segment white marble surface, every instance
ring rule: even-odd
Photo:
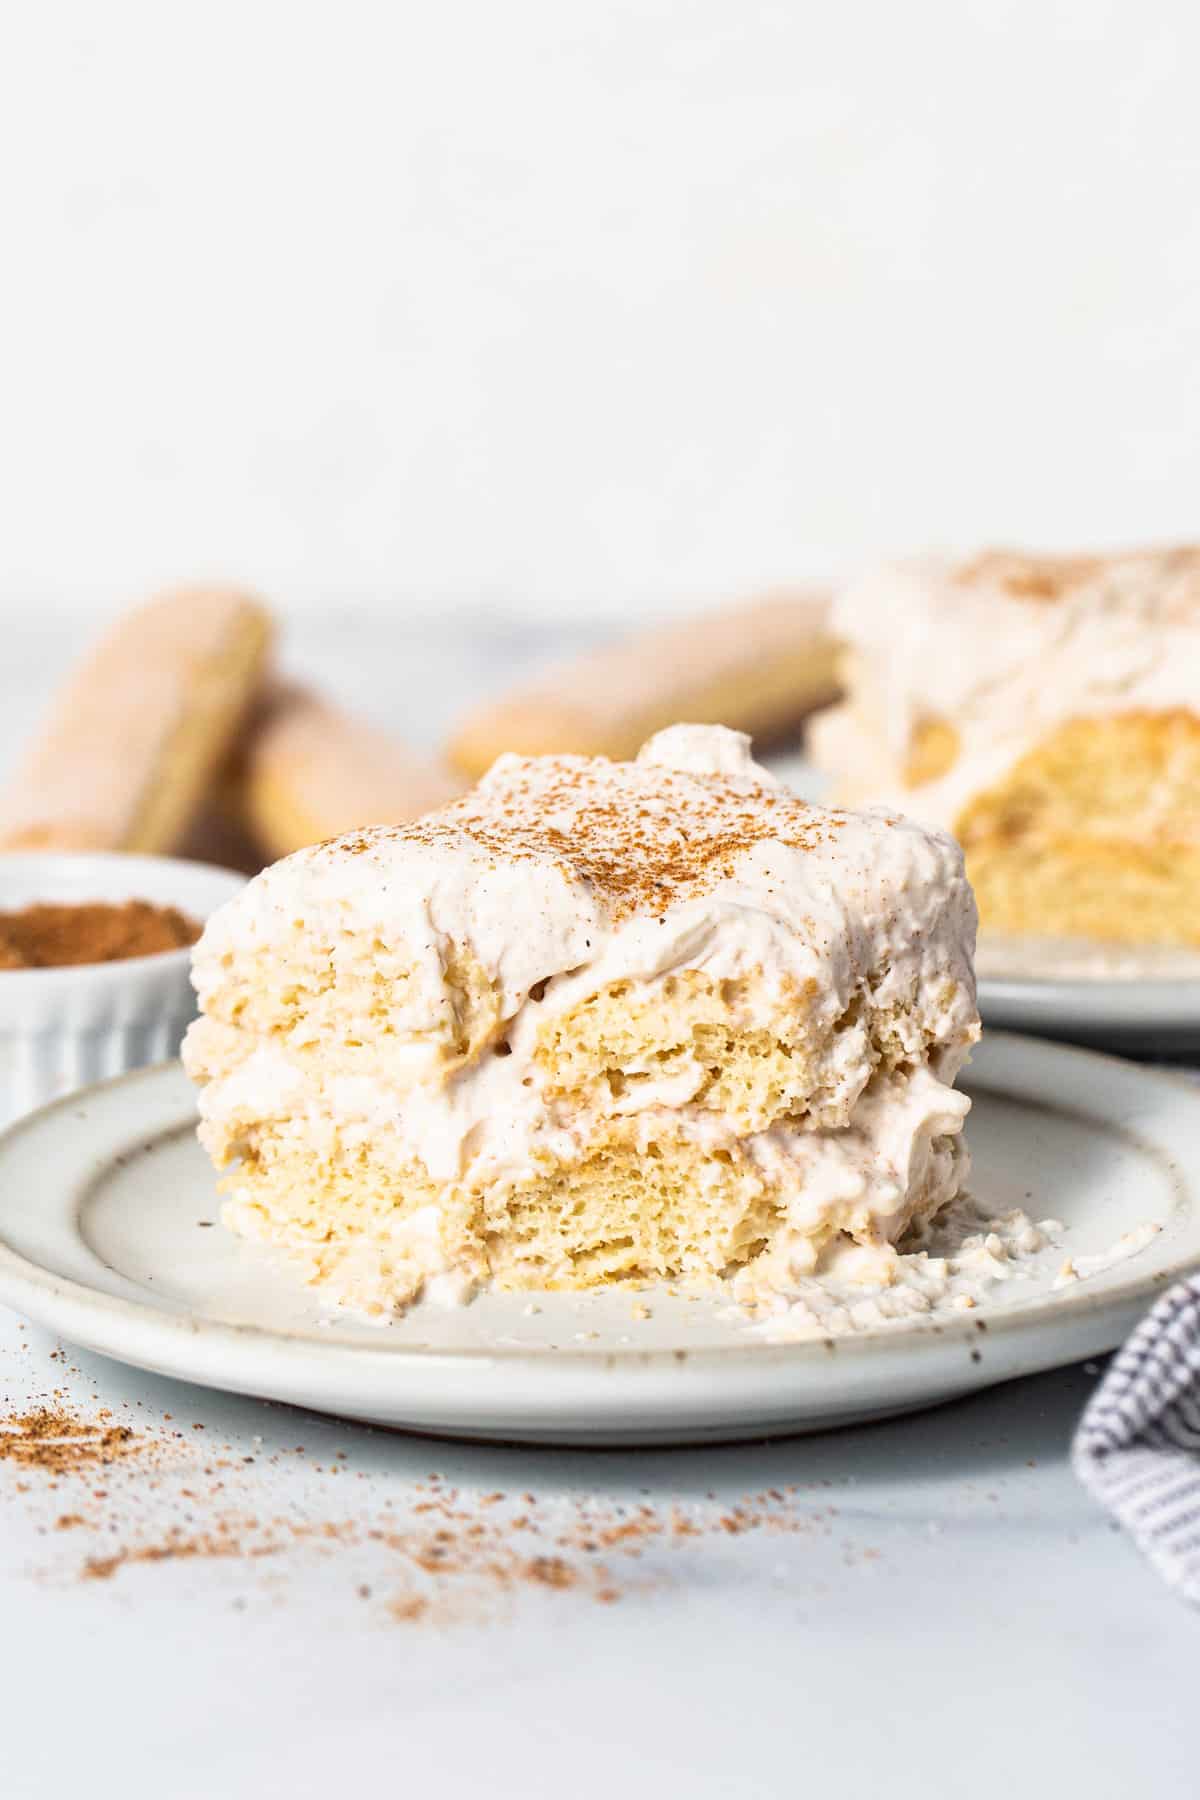
[[[1072,1429],[1096,1376],[1085,1368],[1025,1381],[921,1417],[806,1440],[678,1452],[572,1454],[458,1446],[384,1434],[141,1376],[53,1341],[0,1313],[0,1418],[22,1413],[57,1389],[84,1419],[106,1408],[152,1448],[109,1469],[57,1477],[0,1458],[0,1617],[3,1621],[3,1800],[58,1800],[79,1793],[130,1800],[289,1800],[389,1787],[441,1795],[770,1797],[808,1789],[894,1797],[1081,1794],[1091,1800],[1195,1793],[1193,1701],[1197,1625],[1078,1488],[1065,1458]],[[554,646],[484,619],[438,638],[361,619],[351,632],[313,618],[294,636],[292,659],[427,743],[468,697]],[[0,684],[0,769],[51,686],[63,646],[28,627]],[[432,1473],[458,1490],[447,1571],[430,1570]],[[225,1523],[242,1553],[152,1558],[163,1546],[196,1546]],[[609,1531],[649,1507],[632,1537],[594,1553],[580,1546],[589,1517]],[[566,1586],[548,1586],[519,1571],[538,1553],[563,1556]],[[87,1578],[85,1564],[115,1554],[130,1557],[104,1578]],[[739,1503],[749,1512],[745,1530],[721,1525]],[[508,1530],[515,1512],[541,1532]]]

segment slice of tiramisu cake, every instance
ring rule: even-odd
[[[850,1244],[886,1249],[957,1195],[967,1170],[961,1127],[970,1102],[952,1086],[978,1031],[972,964],[976,912],[957,845],[894,814],[828,811],[801,802],[752,761],[747,738],[719,727],[676,726],[655,736],[634,760],[502,757],[472,793],[411,825],[368,829],[298,853],[266,870],[209,922],[194,958],[202,1015],[189,1032],[184,1061],[201,1088],[201,1139],[227,1178],[226,1224],[292,1252],[327,1297],[385,1316],[421,1294],[463,1299],[477,1287],[571,1289],[625,1281],[730,1279],[737,1299],[782,1293]]]
[[[1104,555],[1052,556],[993,550],[962,563],[934,556],[884,568],[851,584],[839,598],[834,625],[845,644],[846,701],[815,720],[809,745],[841,800],[892,802],[959,837],[987,932],[1200,948],[1200,547],[1184,546]]]

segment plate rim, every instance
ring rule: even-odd
[[[1116,1053],[1122,1049],[1173,1056],[1200,1051],[1200,979],[1090,977],[1086,976],[1016,975],[978,976],[978,1004],[988,1031],[1008,1031],[1076,1041],[1099,1054]]]
[[[139,1337],[144,1332],[181,1344],[203,1338],[210,1351],[245,1351],[248,1345],[272,1355],[314,1355],[331,1371],[373,1364],[379,1368],[490,1365],[545,1370],[565,1366],[574,1371],[619,1370],[632,1376],[686,1363],[692,1369],[747,1361],[807,1365],[835,1357],[843,1362],[876,1356],[885,1343],[909,1360],[952,1343],[977,1344],[1087,1321],[1152,1302],[1165,1289],[1200,1266],[1200,1211],[1197,1207],[1198,1235],[1190,1253],[1164,1269],[1138,1274],[1135,1257],[1125,1278],[1090,1291],[1084,1286],[990,1313],[984,1304],[975,1318],[932,1320],[923,1317],[843,1336],[774,1341],[747,1335],[744,1341],[695,1347],[616,1345],[604,1348],[568,1343],[551,1347],[495,1344],[445,1346],[324,1337],[316,1330],[217,1320],[106,1292],[55,1272],[11,1247],[5,1236],[4,1198],[0,1192],[0,1302],[74,1338],[68,1318],[108,1324],[106,1349],[89,1328],[85,1339],[102,1354],[130,1360],[115,1344],[122,1324]],[[1117,1056],[1008,1031],[989,1030],[975,1054],[986,1054],[985,1046],[1079,1069],[1099,1065],[1151,1098],[1192,1113],[1194,1132],[1200,1145],[1200,1090],[1181,1075],[1139,1065]],[[0,1180],[9,1154],[19,1141],[51,1128],[59,1115],[87,1098],[160,1085],[183,1074],[177,1059],[128,1072],[62,1097],[9,1125],[0,1135]],[[1038,1106],[1037,1093],[997,1086],[1004,1097]],[[191,1370],[178,1378],[204,1383],[204,1376]],[[979,1086],[988,1088],[987,1074],[981,1069]],[[1139,1134],[1114,1127],[1136,1141]]]

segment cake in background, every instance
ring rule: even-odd
[[[842,669],[847,699],[812,722],[809,748],[843,803],[892,803],[959,837],[987,932],[1200,947],[1200,548],[1183,547],[1094,556],[1051,556],[992,551],[965,562],[929,558],[894,565],[848,586],[835,605],[834,628],[846,646]]]
[[[839,1256],[869,1257],[885,1282],[893,1245],[958,1195],[968,1166],[960,1127],[970,1102],[952,1085],[978,1032],[972,960],[976,914],[957,845],[896,816],[831,811],[803,803],[753,762],[746,737],[718,727],[677,726],[654,737],[634,760],[504,756],[474,791],[410,826],[370,828],[294,855],[265,871],[208,923],[193,962],[202,1015],[188,1035],[184,1064],[200,1086],[201,1139],[225,1175],[227,1225],[291,1252],[326,1297],[385,1318],[425,1290],[463,1299],[477,1286],[564,1289],[675,1277],[730,1282],[739,1302],[785,1293]]]

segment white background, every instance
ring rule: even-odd
[[[283,609],[445,611],[622,618],[927,543],[1001,539],[1064,544],[1195,534],[1200,456],[1200,9],[1181,3],[731,0],[438,0],[438,4],[61,4],[6,8],[0,28],[0,601],[14,621],[80,606],[106,613],[165,579],[219,573],[258,583]]]

